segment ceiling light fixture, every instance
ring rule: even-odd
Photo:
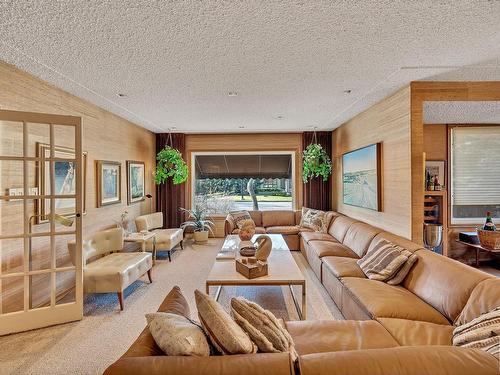
[[[243,129],[246,127],[242,125],[239,125],[238,127],[239,129]]]
[[[117,93],[116,95],[121,98],[125,98],[128,96],[126,94],[122,93]]]
[[[348,90],[344,90],[345,95],[346,94],[350,94],[352,91],[351,89],[346,89]]]
[[[283,115],[279,115],[275,118],[279,120],[284,119],[284,116]]]
[[[233,97],[239,96],[237,95],[239,94],[235,91],[229,91],[228,94],[228,96]]]

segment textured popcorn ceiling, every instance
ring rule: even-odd
[[[500,102],[496,101],[480,101],[476,102],[458,101],[443,101],[439,102],[424,102],[424,123],[429,124],[500,124]]]
[[[165,1],[1,0],[0,5],[0,58],[57,86],[154,131],[164,131],[171,126],[185,132],[246,131],[299,131],[315,125],[320,129],[333,129],[363,110],[413,80],[500,80],[500,1],[496,0],[346,1],[197,1]],[[228,96],[228,91],[236,91],[238,96]],[[116,93],[125,93],[127,98],[119,98]]]

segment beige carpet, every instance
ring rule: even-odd
[[[145,326],[144,314],[156,310],[172,286],[179,285],[188,299],[192,311],[196,312],[193,293],[196,288],[204,291],[204,281],[214,261],[216,254],[222,243],[222,239],[211,239],[208,245],[199,245],[187,243],[184,250],[178,250],[173,255],[171,263],[166,260],[158,261],[154,269],[154,282],[150,285],[145,280],[136,282],[126,290],[125,310],[120,313],[115,294],[88,295],[85,300],[84,317],[82,321],[42,329],[8,336],[0,337],[0,374],[99,374],[128,348]],[[298,319],[288,288],[274,287],[258,288],[254,287],[242,288],[232,287],[223,289],[220,298],[221,303],[227,307],[231,296],[242,295],[261,304],[280,317],[287,319]],[[324,319],[342,319],[342,316],[299,252],[293,252],[294,257],[307,279],[307,318],[311,320]]]

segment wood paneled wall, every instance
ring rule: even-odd
[[[149,201],[145,201],[127,206],[126,169],[126,160],[144,161],[146,168],[146,193],[155,194],[152,175],[155,164],[155,137],[153,133],[113,114],[57,88],[10,65],[0,61],[0,109],[80,116],[82,118],[83,128],[82,149],[87,152],[86,205],[86,214],[83,218],[83,237],[102,229],[112,227],[126,208],[129,212],[129,218],[132,219],[141,214],[149,212]],[[95,159],[118,161],[122,163],[122,173],[121,180],[122,188],[121,203],[100,208],[96,207]],[[65,240],[57,243],[57,257],[59,264],[70,262]],[[9,230],[8,225],[13,225],[12,216],[1,214],[2,230],[4,235]],[[41,263],[45,257],[43,251],[48,248],[47,243],[34,243],[34,250],[40,258]],[[46,224],[35,226],[34,230],[41,231]],[[13,177],[1,176],[4,182]],[[2,262],[9,261],[16,263],[14,259],[2,259]],[[35,141],[45,141],[40,135]],[[23,141],[12,139],[13,144]],[[34,155],[34,144],[30,144]]]
[[[302,137],[301,133],[261,133],[257,134],[186,134],[186,155],[190,173],[186,189],[186,207],[190,207],[192,193],[191,189],[192,183],[191,168],[192,152],[201,152],[246,151],[250,152],[257,151],[291,151],[295,153],[295,169],[294,192],[294,200],[296,208],[302,208],[302,194],[301,165]]]
[[[334,209],[342,213],[404,237],[411,238],[412,234],[411,215],[411,152],[410,109],[410,87],[405,87],[352,119],[333,131],[333,138],[332,142],[334,169],[334,180],[333,197]],[[342,179],[342,154],[378,142],[382,142],[382,208],[379,212],[343,204]]]

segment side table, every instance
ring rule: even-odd
[[[155,264],[156,260],[156,232],[148,232],[146,233],[131,233],[124,237],[124,241],[127,242],[131,242],[140,243],[142,252],[146,252],[146,242],[152,239],[153,245],[153,249],[152,253],[153,257],[153,265]]]

